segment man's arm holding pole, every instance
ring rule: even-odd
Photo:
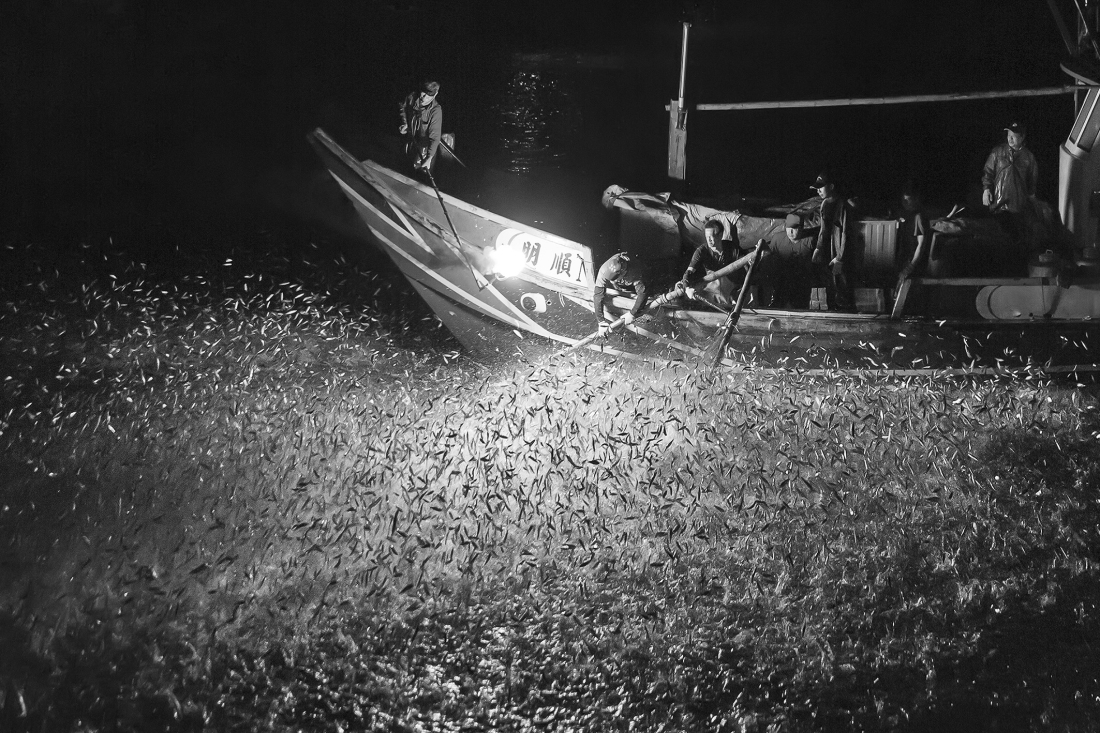
[[[704,282],[712,282],[739,270],[749,266],[757,256],[758,251],[762,257],[767,253],[765,239],[760,239],[755,249],[751,252],[739,258],[728,265],[707,274],[702,278]]]

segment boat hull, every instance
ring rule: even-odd
[[[352,204],[375,245],[385,251],[450,331],[473,353],[506,355],[559,349],[591,335],[596,325],[591,302],[596,259],[591,248],[488,212],[371,161],[357,160],[319,129],[309,136],[326,167]],[[801,369],[832,368],[906,370],[944,369],[993,370],[1029,365],[1055,370],[1092,370],[1100,360],[1100,283],[1087,282],[1065,285],[1047,279],[989,280],[975,279],[911,281],[903,315],[745,309],[732,336],[724,362],[728,364]],[[628,329],[585,347],[609,353],[667,360],[699,360],[727,320],[725,314],[697,303],[672,301],[648,312]],[[516,275],[501,279],[493,274],[500,251],[511,252],[524,263]],[[632,293],[614,295],[612,308],[630,308]]]

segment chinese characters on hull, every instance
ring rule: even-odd
[[[591,285],[589,262],[581,253],[554,243],[514,229],[506,229],[497,236],[496,246],[521,251],[525,268],[544,274],[556,280],[583,286]]]

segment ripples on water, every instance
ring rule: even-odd
[[[517,61],[501,93],[500,100],[493,105],[492,110],[499,118],[502,133],[500,143],[503,152],[507,157],[507,170],[519,174],[527,174],[540,169],[562,167],[568,148],[574,143],[582,128],[583,115],[577,103],[577,94],[571,81],[552,72],[523,68]]]

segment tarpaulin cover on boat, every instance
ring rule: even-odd
[[[747,216],[736,210],[723,210],[699,204],[676,201],[669,192],[654,194],[628,191],[621,186],[613,185],[604,190],[601,200],[605,208],[616,208],[644,214],[653,225],[666,233],[678,235],[682,246],[686,249],[694,249],[705,242],[704,228],[707,221],[716,220],[723,225],[723,239],[733,239],[733,226],[737,227],[740,243],[744,247],[752,247],[758,239],[768,237],[785,226],[782,218]],[[801,204],[792,208],[812,210],[812,206]]]

